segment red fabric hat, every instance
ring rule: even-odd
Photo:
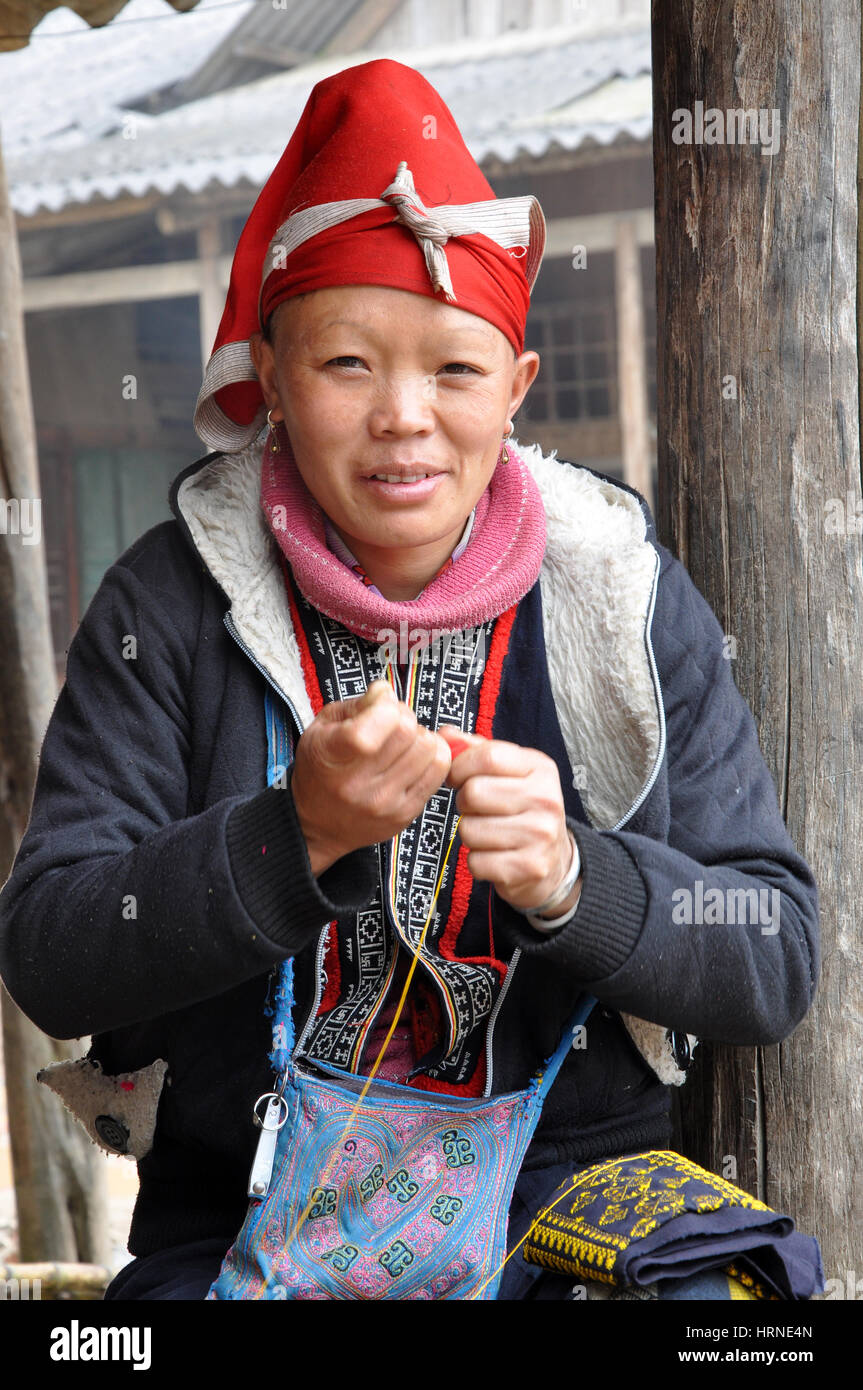
[[[419,71],[384,58],[341,71],[315,85],[288,146],[258,198],[237,244],[225,308],[196,406],[195,429],[211,448],[232,452],[248,446],[263,427],[266,411],[249,349],[249,341],[284,299],[321,288],[352,284],[386,285],[441,299],[492,322],[521,353],[529,301],[545,245],[545,221],[538,201],[531,196],[498,200],[466,146],[447,106]]]

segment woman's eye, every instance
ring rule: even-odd
[[[347,368],[366,367],[365,360],[353,355],[344,355],[327,360],[326,365]],[[440,370],[444,373],[449,375],[462,376],[476,373],[477,369],[470,365],[462,362],[452,362],[444,365]]]

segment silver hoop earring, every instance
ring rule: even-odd
[[[267,422],[269,429],[273,436],[273,442],[270,447],[272,453],[277,453],[279,448],[277,436],[277,426],[278,422],[273,422],[271,418],[272,408],[267,413]]]

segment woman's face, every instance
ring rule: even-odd
[[[539,356],[529,351],[517,359],[507,338],[485,319],[426,296],[387,287],[347,286],[324,289],[285,301],[273,316],[273,344],[256,335],[251,344],[252,355],[272,421],[284,421],[298,468],[306,485],[361,561],[364,554],[428,547],[429,558],[449,541],[455,546],[470,512],[488,484],[499,457],[503,433],[539,370]]]

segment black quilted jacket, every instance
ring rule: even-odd
[[[367,902],[374,886],[373,852],[355,851],[314,880],[288,792],[261,788],[266,751],[262,693],[267,664],[225,626],[231,583],[210,570],[200,517],[212,518],[220,481],[237,465],[210,455],[184,471],[171,490],[175,519],[147,531],[107,572],[69,648],[66,677],[45,737],[30,821],[0,901],[0,972],[14,999],[43,1030],[59,1038],[94,1034],[93,1053],[108,1076],[134,1072],[161,1058],[169,1063],[153,1147],[140,1163],[141,1190],[129,1247],[135,1255],[211,1235],[232,1239],[244,1216],[246,1183],[256,1136],[249,1119],[252,1100],[270,1088],[268,1022],[263,1012],[271,968],[295,954],[300,1004],[313,996],[314,947],[324,923]],[[524,1085],[537,1060],[551,1051],[576,989],[585,986],[598,998],[586,1051],[572,1052],[554,1088],[524,1166],[539,1168],[565,1160],[580,1162],[670,1142],[669,1093],[623,1023],[628,1014],[668,1030],[741,1045],[776,1043],[789,1035],[810,1007],[818,975],[817,896],[812,876],[786,832],[750,712],[736,689],[719,624],[680,564],[659,544],[643,502],[642,540],[656,561],[643,633],[655,672],[662,741],[639,800],[618,829],[572,821],[583,862],[583,893],[573,922],[555,935],[541,937],[512,909],[507,924],[522,954],[495,1027],[494,1093]],[[632,507],[632,495],[611,480],[583,478],[593,508]],[[740,890],[756,891],[779,915],[731,922],[726,907]],[[546,488],[566,487],[582,470],[545,459]],[[550,612],[556,601],[552,568],[542,594]],[[207,475],[209,492],[199,504],[189,486]],[[559,623],[578,622],[558,605]],[[685,923],[687,900],[697,921]],[[574,550],[563,571],[580,563]]]

